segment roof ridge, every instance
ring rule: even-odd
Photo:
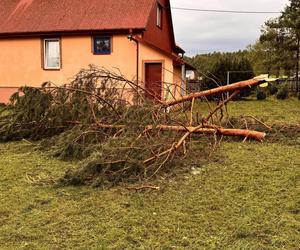
[[[37,0],[0,0],[0,35],[9,34],[24,34],[61,32],[65,31],[69,32],[105,30],[146,29],[155,0],[101,0],[53,0],[49,1]],[[91,5],[98,8],[90,8]],[[66,9],[65,6],[71,6]]]

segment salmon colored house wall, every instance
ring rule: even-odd
[[[125,36],[114,36],[112,40],[113,46],[113,52],[109,55],[94,55],[92,52],[92,40],[91,36],[67,36],[61,38],[62,68],[59,70],[44,70],[42,67],[42,42],[41,38],[3,39],[0,40],[0,86],[20,86],[25,84],[32,86],[39,86],[42,82],[50,80],[58,84],[65,83],[81,69],[86,67],[90,64],[93,64],[109,68],[114,66],[122,68],[122,72],[132,78],[135,74],[135,44],[130,42]]]
[[[102,66],[108,69],[119,68],[122,73],[130,80],[136,78],[136,43],[128,39],[126,35],[116,35],[112,36],[112,53],[109,55],[94,55],[92,49],[92,36],[84,35],[86,36],[65,36],[61,37],[62,68],[59,70],[44,70],[42,63],[42,39],[38,37],[34,38],[22,38],[0,39],[0,102],[7,102],[7,94],[13,92],[11,88],[25,85],[39,87],[44,81],[51,81],[57,84],[62,84],[68,82],[80,69],[85,68],[90,64]],[[163,81],[167,83],[173,83],[174,79],[173,70],[173,60],[164,54],[140,42],[139,61],[139,80],[144,81],[144,62],[162,62],[163,66]]]
[[[173,90],[174,92],[173,97],[176,99],[180,97],[182,97],[182,92],[183,94],[182,87],[182,72],[180,67],[174,67],[173,76],[174,90]]]
[[[18,88],[16,87],[0,87],[0,103],[8,103],[11,95],[18,91]]]

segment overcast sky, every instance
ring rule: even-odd
[[[259,37],[262,24],[267,20],[281,14],[240,14],[218,13],[210,13],[176,10],[172,10],[176,42],[185,49],[188,55],[192,55],[216,51],[234,51],[246,48],[246,46],[255,42]],[[287,0],[184,0],[171,0],[172,7],[180,7],[204,9],[241,10],[239,11],[282,11],[289,1]]]

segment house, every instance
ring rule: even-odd
[[[158,98],[169,98],[181,94],[182,79],[185,74],[185,68],[191,67],[184,62],[182,56],[185,51],[175,44],[170,4],[169,0],[53,0],[49,1],[39,0],[0,0],[0,102],[7,102],[10,95],[21,86],[39,86],[46,81],[51,81],[60,84],[68,82],[80,69],[85,68],[91,63],[108,69],[117,68],[129,79],[137,79],[144,84],[144,87]],[[171,94],[164,90],[167,84],[176,84],[177,87],[171,87]]]

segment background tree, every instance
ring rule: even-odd
[[[186,60],[196,67],[197,71],[197,75],[198,77],[202,77],[204,72],[204,74],[209,73],[212,69],[215,63],[223,57],[224,53],[218,52],[212,52],[214,53],[203,54],[197,55],[190,58],[188,57],[187,56]]]
[[[232,70],[237,70],[240,68],[247,71],[252,70],[248,56],[249,52],[246,50],[234,52],[228,52],[224,53],[220,52],[216,52],[205,54],[197,55],[190,58],[186,57],[185,59],[190,63],[196,67],[197,71],[197,76],[202,77],[205,82],[211,82],[210,78],[217,80],[219,85],[226,84],[228,78],[220,77],[223,73],[227,74],[226,72]],[[219,68],[224,72],[218,72]],[[248,64],[243,66],[237,64],[244,64]],[[215,83],[213,87],[217,86]],[[246,69],[244,68],[249,67]]]
[[[290,5],[286,7],[286,8],[281,17],[280,17],[282,25],[284,26],[287,31],[289,35],[291,44],[290,45],[292,51],[295,51],[295,61],[296,75],[297,91],[300,91],[299,78],[299,72],[300,50],[300,1],[298,0],[290,0]]]
[[[272,19],[266,22],[262,30],[262,33],[260,37],[260,43],[262,43],[265,48],[268,47],[270,52],[269,58],[269,62],[275,59],[277,62],[275,64],[277,68],[277,73],[283,71],[289,75],[295,75],[296,79],[296,85],[299,92],[299,80],[300,40],[300,0],[290,0],[290,5],[286,6],[285,10],[282,13],[278,18]]]
[[[211,76],[215,81],[210,80],[212,79],[206,78],[204,80],[205,84],[210,88],[215,87],[216,82],[222,85],[226,85],[229,79],[229,83],[233,83],[253,78],[254,76],[253,69],[251,64],[247,57],[232,53],[231,54],[227,54],[220,58],[213,66],[211,72]],[[241,92],[241,96],[247,96],[251,93],[250,89],[246,89]],[[228,79],[228,71],[230,78]]]
[[[232,83],[250,79],[254,77],[253,68],[249,59],[248,58],[250,53],[246,50],[242,51],[224,53],[218,52],[200,55],[197,55],[191,58],[186,58],[189,62],[197,68],[197,76],[201,78],[201,82],[202,88],[209,89],[214,88],[221,85],[226,85],[228,81],[228,76],[227,72],[231,72],[230,73],[229,83]],[[241,92],[241,96],[246,96],[250,94],[250,89],[246,89]]]
[[[267,74],[279,76],[285,75],[292,76],[293,72],[294,62],[290,59],[294,56],[292,51],[282,49],[274,46],[271,41],[265,41],[261,42],[259,39],[256,43],[247,47],[249,53],[247,57],[250,61],[256,75],[263,74]]]

